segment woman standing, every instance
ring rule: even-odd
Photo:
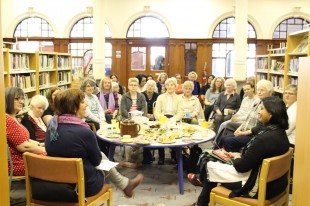
[[[100,123],[106,120],[105,117],[105,115],[102,108],[100,103],[96,95],[93,94],[93,93],[95,86],[95,82],[91,79],[87,78],[82,82],[81,86],[81,90],[85,93],[85,98],[87,102],[88,105],[85,117],[86,122],[94,123],[96,130],[99,130],[100,128]]]
[[[31,98],[30,106],[30,110],[28,112],[28,114],[24,115],[23,119],[22,119],[21,123],[26,127],[30,134],[30,139],[35,140],[39,142],[43,142],[45,141],[46,131],[46,126],[41,118],[43,113],[46,109],[48,106],[48,101],[45,96],[39,95],[37,95]]]
[[[204,99],[205,109],[204,111],[205,119],[208,121],[210,115],[214,108],[214,103],[217,99],[219,95],[223,90],[224,92],[224,80],[222,77],[218,77],[214,79],[211,84],[210,89],[208,89],[205,95],[205,101]]]
[[[136,111],[136,110],[141,111],[142,111],[144,115],[146,112],[146,101],[144,95],[138,92],[137,91],[139,84],[139,80],[136,78],[131,78],[128,80],[128,84],[129,92],[125,94],[122,96],[121,105],[121,111],[122,119],[128,119],[129,117],[129,112]]]
[[[175,91],[176,94],[183,94],[183,89],[182,78],[181,74],[176,74],[175,77],[177,81],[178,86],[177,87]]]
[[[28,152],[37,154],[46,155],[45,151],[44,144],[34,140],[30,139],[29,131],[20,123],[16,117],[17,113],[21,111],[23,106],[24,100],[24,94],[23,90],[17,87],[9,87],[5,89],[5,99],[6,121],[6,132],[7,142],[12,158],[14,168],[13,175],[20,176],[25,175],[25,172],[23,158],[22,156],[24,152]],[[10,163],[8,169],[10,172]]]
[[[84,93],[77,89],[69,89],[61,92],[56,98],[55,105],[58,116],[55,116],[51,121],[47,129],[47,134],[45,143],[48,156],[56,157],[77,158],[82,158],[85,178],[85,196],[87,197],[95,195],[102,189],[105,180],[105,176],[109,175],[109,179],[120,189],[123,191],[126,196],[130,197],[133,195],[133,191],[142,181],[143,175],[139,174],[135,178],[130,180],[122,175],[113,167],[109,172],[101,171],[96,168],[103,159],[108,159],[105,155],[100,152],[97,142],[97,138],[96,135],[83,120],[86,114],[88,105]],[[52,187],[45,187],[46,193],[49,195],[53,195],[55,191],[48,190]],[[71,190],[75,191],[75,185],[68,185],[66,191]]]
[[[54,101],[55,97],[61,89],[58,87],[52,87],[48,92],[46,97],[48,101],[48,107],[44,112],[42,116],[42,120],[44,121],[45,125],[48,125],[50,119],[53,117],[55,109],[54,106]]]
[[[289,142],[285,131],[288,127],[288,118],[285,105],[283,101],[277,97],[267,97],[262,100],[263,104],[260,113],[260,118],[259,120],[263,126],[254,128],[252,129],[255,136],[245,147],[241,154],[239,153],[227,153],[232,159],[232,165],[228,165],[220,162],[207,162],[206,168],[208,175],[203,178],[203,188],[198,198],[198,202],[193,205],[202,206],[208,206],[210,199],[210,191],[220,182],[222,186],[226,187],[233,190],[229,197],[238,197],[243,196],[256,198],[257,196],[258,187],[255,187],[255,183],[258,183],[257,178],[258,178],[259,170],[264,159],[281,155],[287,152],[289,148]],[[267,184],[267,190],[266,199],[270,199],[280,194],[284,191],[288,184],[286,175],[283,175],[282,177]],[[227,168],[224,172],[222,168]],[[243,180],[246,184],[241,184]]]
[[[112,91],[112,82],[110,78],[109,77],[105,77],[101,80],[100,85],[100,91],[97,95],[98,98],[101,106],[105,114],[105,118],[107,123],[111,124],[111,120],[116,118],[115,117],[117,116],[119,107],[118,99],[118,95],[117,93]]]

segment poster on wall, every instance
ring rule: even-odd
[[[83,73],[84,77],[87,77],[93,75],[93,62],[92,64],[93,55],[92,50],[88,50],[84,53],[83,62]]]

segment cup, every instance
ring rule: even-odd
[[[185,116],[185,118],[190,118],[190,113],[186,113]]]
[[[202,124],[203,129],[204,128],[208,128],[209,126],[208,122],[207,121],[203,121]]]
[[[228,115],[228,109],[224,109],[224,115]]]
[[[202,125],[205,120],[206,119],[198,119],[198,122],[199,126],[203,126]]]
[[[167,117],[163,115],[159,117],[159,121],[161,125],[165,124],[167,121]]]

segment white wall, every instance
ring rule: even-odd
[[[135,19],[143,15],[154,15],[161,18],[165,22],[168,27],[171,38],[211,38],[214,27],[224,18],[230,16],[234,13],[234,0],[194,0],[190,1],[186,0],[105,0],[106,9],[103,11],[107,19],[100,19],[102,23],[106,22],[111,30],[113,38],[125,38],[128,27]],[[19,21],[28,16],[28,7],[33,7],[35,15],[45,18],[51,25],[54,30],[55,37],[62,38],[66,38],[73,23],[82,17],[87,16],[86,7],[93,7],[96,1],[103,1],[101,0],[1,0],[3,5],[1,13],[3,21],[3,37],[12,37],[15,28]],[[292,16],[294,7],[301,7],[300,11],[296,15],[310,21],[310,0],[249,0],[248,6],[249,20],[255,28],[259,39],[271,39],[273,31],[277,25],[284,19]],[[148,12],[143,11],[145,6],[151,6]]]

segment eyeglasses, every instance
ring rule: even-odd
[[[135,84],[128,84],[132,87],[137,87],[139,85]]]
[[[284,95],[291,95],[289,96],[297,95],[295,93],[291,92],[284,92]]]

